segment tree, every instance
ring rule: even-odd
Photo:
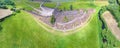
[[[116,0],[117,4],[120,5],[120,0]]]
[[[14,2],[13,2],[10,0],[4,0],[4,3],[7,5],[13,5],[14,6],[15,5]]]
[[[56,20],[55,16],[52,15],[51,18],[50,22],[52,23],[50,24],[54,24]]]
[[[70,6],[70,10],[73,10],[73,6],[71,4]]]

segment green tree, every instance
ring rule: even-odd
[[[116,0],[117,4],[120,5],[120,0]]]
[[[50,24],[54,24],[56,20],[55,16],[52,15],[51,18],[50,22],[52,23]]]
[[[10,0],[4,0],[4,3],[7,5],[15,5],[14,2],[13,2]]]
[[[70,5],[70,10],[73,10],[73,5]]]

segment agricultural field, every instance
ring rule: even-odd
[[[112,26],[109,27],[109,24],[112,25],[108,22],[111,20],[106,19],[107,17],[107,15],[111,14],[111,16],[114,16],[111,11],[112,9],[108,7],[111,5],[107,0],[97,0],[93,1],[89,0],[77,0],[73,2],[63,1],[56,3],[57,0],[52,0],[52,2],[46,2],[44,3],[39,0],[1,0],[0,5],[0,12],[6,12],[6,14],[4,13],[0,13],[0,16],[5,16],[4,18],[0,18],[0,48],[120,48],[120,39],[118,39],[120,36],[119,36],[118,37],[112,29],[111,31]],[[9,12],[4,11],[6,10],[11,10],[11,15],[7,15]],[[117,29],[119,30],[119,27],[117,25],[117,22],[115,22],[116,24],[115,29],[117,26]],[[110,12],[109,14],[105,15],[103,14],[107,12],[106,11]],[[4,1],[7,1],[11,4],[8,4]],[[119,32],[120,31],[117,31],[118,35],[120,35]],[[115,21],[117,19],[111,18]],[[5,2],[3,5],[2,2]],[[3,6],[5,6],[5,10],[4,8]],[[59,2],[60,0],[58,0]],[[51,13],[52,11],[52,15]]]

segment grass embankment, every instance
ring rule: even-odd
[[[62,34],[64,33],[59,33],[58,36],[56,31],[52,29],[49,31],[45,30],[42,26],[39,26],[43,24],[40,23],[39,25],[33,18],[33,16],[32,16],[26,12],[25,11],[21,11],[21,13],[18,13],[14,16],[10,16],[12,17],[6,18],[2,23],[1,21],[2,31],[0,33],[0,38],[3,38],[0,41],[0,48],[18,48],[16,47],[23,48],[74,48],[72,47],[77,48],[99,48],[100,44],[99,46],[99,37],[98,33],[99,31],[98,22],[97,22],[98,20],[96,16],[93,16],[91,20],[90,18],[90,22],[82,29],[77,30],[74,32],[77,32],[72,34],[66,35]],[[49,33],[52,31],[56,32],[56,34]],[[47,25],[46,27],[48,27]],[[95,29],[92,29],[93,28]]]

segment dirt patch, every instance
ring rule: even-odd
[[[103,19],[104,18],[107,24],[107,25],[112,32],[115,37],[120,40],[120,30],[117,25],[118,25],[118,24],[112,15],[108,10],[107,13],[106,11],[103,15]]]
[[[0,9],[0,19],[4,18],[12,14],[12,11],[8,9]]]

